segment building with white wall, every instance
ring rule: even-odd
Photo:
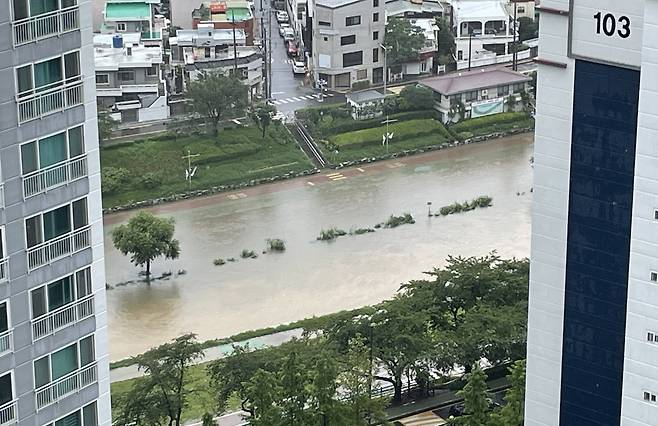
[[[551,425],[608,425],[641,426],[658,424],[658,181],[658,0],[611,2],[596,0],[542,0],[541,9],[534,172],[533,224],[531,258],[525,422],[527,426]]]

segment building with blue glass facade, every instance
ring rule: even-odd
[[[542,0],[541,10],[534,177],[533,223],[530,284],[526,402],[526,425],[658,425],[658,0]]]

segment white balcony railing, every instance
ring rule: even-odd
[[[11,329],[0,334],[0,356],[12,351],[13,349],[13,333]]]
[[[26,18],[12,22],[13,44],[15,47],[62,34],[79,29],[79,6],[75,6],[50,12],[44,14]]]
[[[27,250],[28,263],[28,267],[30,271],[51,263],[60,258],[73,254],[90,246],[91,235],[89,225],[82,228],[66,234],[57,238],[47,241]]]
[[[4,258],[0,259],[0,283],[4,282],[9,280],[9,275],[8,262],[9,258]]]
[[[81,80],[75,80],[71,82],[53,87],[46,90],[36,92],[26,97],[21,97],[17,98],[18,108],[18,116],[19,124],[45,116],[83,103],[83,85]]]
[[[36,397],[36,406],[38,410],[56,402],[71,394],[79,391],[97,381],[97,364],[94,362],[63,377],[54,382],[48,384],[35,391]]]
[[[57,331],[93,315],[94,311],[94,296],[90,295],[71,304],[60,308],[41,317],[32,320],[32,330],[33,342],[46,336],[53,334]]]
[[[52,188],[66,184],[87,176],[87,160],[86,155],[78,157],[61,162],[44,169],[36,171],[27,175],[23,176],[23,195],[25,199],[46,191]]]
[[[16,423],[17,419],[17,410],[16,408],[17,400],[13,400],[1,406],[0,407],[0,425],[6,425]]]

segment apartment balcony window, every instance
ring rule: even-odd
[[[83,100],[80,70],[79,51],[74,51],[48,60],[23,66],[16,69],[16,79],[18,86],[16,99],[18,106],[18,116],[19,124],[36,119],[82,104]]]
[[[12,0],[13,15],[12,26],[13,45],[16,47],[51,37],[56,36],[79,29],[79,8],[76,0]]]
[[[30,271],[51,263],[56,260],[73,254],[86,248],[90,247],[90,228],[88,224],[87,206],[86,199],[84,198],[72,203],[37,215],[25,220],[25,227],[26,231],[28,267]]]
[[[93,315],[94,311],[94,298],[92,293],[91,272],[90,268],[86,268],[75,273],[33,290],[30,295],[32,316],[32,337],[33,341],[43,338]]]
[[[5,251],[5,231],[4,227],[0,227],[0,283],[8,281],[9,279],[8,258]]]
[[[5,425],[15,423],[17,422],[17,416],[16,397],[14,392],[13,379],[13,372],[8,372],[1,376],[0,377],[0,425]]]
[[[13,335],[10,322],[9,313],[9,306],[8,301],[0,302],[0,357],[13,351]]]
[[[78,126],[57,134],[21,145],[21,159],[23,190],[23,195],[25,199],[44,192],[52,188],[67,184],[87,176],[87,159],[85,153],[83,137],[83,126]]]
[[[97,406],[96,402],[94,402],[74,412],[44,426],[97,426]]]
[[[92,335],[58,351],[34,361],[34,378],[37,410],[41,409],[59,401],[71,394],[79,392],[80,390],[97,382],[97,367],[95,359],[94,339]]]

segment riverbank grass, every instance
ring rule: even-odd
[[[192,190],[200,190],[222,185],[233,184],[311,169],[313,165],[299,148],[288,131],[282,126],[271,125],[268,129],[264,141],[258,128],[250,126],[222,130],[216,139],[204,135],[174,138],[166,137],[110,146],[101,149],[103,205],[107,208],[188,191],[189,185],[185,178],[187,159],[181,158],[189,153],[199,156],[192,158],[192,166],[197,168],[192,181]]]

